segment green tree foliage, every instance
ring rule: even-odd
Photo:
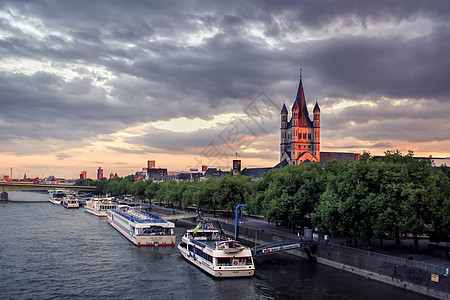
[[[257,184],[257,190],[253,195],[250,201],[250,208],[252,212],[256,213],[260,212],[271,222],[284,224],[294,229],[298,226],[302,227],[311,225],[310,218],[314,206],[318,201],[323,189],[323,169],[319,164],[311,163],[312,164],[290,165],[281,169],[274,169],[264,175],[260,183]]]
[[[407,155],[403,155],[398,151],[387,151],[385,157],[376,159],[368,154],[361,155],[361,161],[343,162],[329,162],[325,166],[326,187],[313,214],[314,224],[329,233],[346,237],[365,239],[391,237],[398,239],[402,234],[412,234],[414,238],[415,248],[418,251],[418,236],[424,233],[425,224],[432,224],[436,235],[441,237],[448,233],[448,217],[449,213],[448,204],[448,177],[438,169],[433,169],[429,159],[421,160],[414,158],[411,150]]]
[[[89,178],[85,179],[79,179],[75,181],[74,185],[81,186],[96,186],[96,182],[93,180]]]

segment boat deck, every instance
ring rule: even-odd
[[[167,223],[167,222],[161,219],[143,212],[138,211],[131,209],[130,209],[126,211],[116,210],[118,209],[114,210],[119,214],[131,220],[132,221],[140,223]]]

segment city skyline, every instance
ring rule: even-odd
[[[231,168],[231,160],[237,156],[245,167],[274,166],[279,160],[280,112],[284,102],[289,112],[297,91],[300,68],[310,116],[317,100],[321,110],[321,150],[382,155],[384,151],[398,149],[405,154],[411,149],[417,156],[450,157],[450,61],[447,56],[450,51],[450,3],[446,1],[382,1],[372,2],[350,1],[331,2],[325,1],[288,2],[252,1],[229,3],[197,1],[175,2],[109,1],[43,2],[0,1],[0,101],[2,108],[0,112],[0,175],[9,175],[12,166],[14,174],[76,178],[85,170],[90,178],[94,178],[100,165],[106,174],[113,172],[123,177],[145,168],[148,160],[155,160],[157,167],[178,171],[205,166]],[[257,104],[268,110],[255,116]]]

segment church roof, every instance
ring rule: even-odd
[[[286,159],[283,159],[282,161],[272,168],[274,169],[278,169],[286,166],[290,164],[289,163]]]
[[[285,104],[284,103],[281,111],[282,115],[284,113],[288,114],[288,112]]]
[[[309,116],[306,104],[306,99],[304,95],[304,93],[301,76],[300,80],[297,94],[296,99],[293,105],[292,109],[293,111],[298,109],[299,110],[298,119],[299,120],[298,124],[299,126],[308,127],[313,127],[313,124],[309,117]]]
[[[242,170],[241,175],[246,176],[251,176],[255,179],[258,179],[263,177],[264,173],[265,173],[273,169],[272,167],[266,167],[264,168],[245,168]]]

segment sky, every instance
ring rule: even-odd
[[[321,151],[383,154],[385,150],[413,151],[416,156],[450,157],[450,1],[345,1],[44,1],[0,1],[0,175],[8,175],[13,167],[13,178],[44,176],[78,178],[81,171],[87,171],[88,177],[95,178],[98,167],[102,167],[107,176],[111,171],[125,177],[146,167],[147,160],[156,160],[156,166],[177,172],[206,165],[230,170],[232,158],[241,158],[243,167],[271,167],[279,162],[280,126],[280,111],[284,102],[290,111],[298,89],[300,68],[310,117],[316,100],[321,108]]]

